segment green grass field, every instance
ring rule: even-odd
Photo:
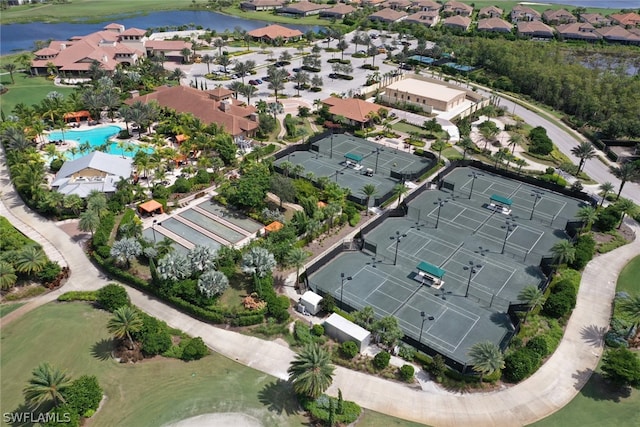
[[[637,277],[640,277],[640,256],[637,256],[628,263],[621,272],[618,278],[617,285],[616,287],[617,291],[623,291],[627,292],[631,294],[635,294],[640,293],[640,282]]]
[[[74,378],[84,374],[96,375],[108,398],[101,409],[91,421],[92,426],[156,426],[206,413],[219,412],[241,412],[257,418],[264,426],[307,426],[309,421],[299,409],[288,384],[263,373],[241,365],[220,355],[213,354],[195,362],[188,363],[173,359],[157,358],[134,364],[119,364],[111,358],[112,341],[105,328],[109,314],[84,303],[50,303],[39,308],[3,328],[2,335],[0,407],[4,413],[24,408],[22,391],[35,367],[45,361],[65,370]],[[415,427],[419,425],[370,411],[366,411],[355,425],[362,427],[394,426]]]
[[[10,23],[41,21],[48,22],[72,22],[76,21],[91,22],[100,22],[105,20],[170,10],[205,10],[206,2],[202,0],[175,0],[168,2],[161,2],[154,0],[74,0],[73,2],[58,4],[54,3],[46,4],[37,4],[11,7],[0,15],[0,23],[4,25]],[[248,19],[261,20],[272,22],[308,25],[318,25],[325,26],[330,25],[330,21],[315,16],[300,18],[296,18],[274,15],[267,11],[263,12],[244,12],[237,6],[226,9],[222,12]],[[508,11],[520,2],[511,0],[464,0],[463,3],[473,3],[476,9],[492,5],[496,5]],[[549,8],[558,9],[563,5],[532,4],[531,7],[541,12]],[[595,11],[605,14],[617,12],[617,9],[597,8],[587,8],[588,12]],[[574,6],[563,6],[568,10],[574,10]]]
[[[6,74],[0,76],[0,82],[9,90],[0,96],[0,107],[5,115],[9,115],[18,103],[23,103],[29,106],[37,104],[50,92],[55,91],[65,95],[72,93],[76,89],[67,87],[56,87],[53,82],[43,77],[31,77],[26,74],[18,72],[14,72],[15,85],[11,83],[10,75]]]
[[[8,304],[4,304],[0,305],[0,318],[14,311],[26,303],[10,303]]]

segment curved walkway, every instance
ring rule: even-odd
[[[485,426],[522,426],[543,418],[562,408],[579,392],[596,367],[603,348],[602,336],[608,325],[610,314],[610,304],[615,292],[616,277],[625,264],[640,251],[640,237],[634,242],[595,259],[585,268],[576,307],[569,321],[561,344],[548,361],[530,378],[514,387],[489,393],[459,394],[431,393],[343,368],[338,367],[330,393],[335,395],[340,388],[346,399],[352,400],[367,408],[401,418],[437,426],[458,426],[462,425]],[[287,369],[295,354],[289,348],[276,342],[267,341],[218,328],[192,318],[137,290],[127,287],[133,303],[146,312],[192,335],[200,336],[213,350],[248,366],[283,379],[287,378]],[[64,255],[73,274],[64,288],[37,298],[1,319],[3,326],[36,307],[53,300],[61,293],[76,289],[90,290],[98,288],[109,282],[85,256],[83,250],[52,223],[44,221],[23,207],[10,185],[2,188],[2,202],[23,224],[37,230],[43,239],[51,241]],[[0,167],[0,176],[6,176],[6,169],[4,163]],[[639,237],[640,227],[636,224],[630,224]]]

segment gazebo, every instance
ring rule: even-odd
[[[91,116],[89,112],[89,111],[84,110],[82,111],[73,112],[65,113],[63,116],[64,121],[67,122],[71,121],[80,122],[83,118],[89,121],[91,120]]]
[[[269,233],[278,231],[284,227],[284,226],[281,222],[277,221],[273,221],[273,222],[266,226],[265,225],[264,231],[265,229],[265,233]]]
[[[138,206],[138,211],[142,214],[152,215],[164,213],[162,204],[152,199],[152,200],[143,203]]]

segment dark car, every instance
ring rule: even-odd
[[[292,71],[295,72],[300,72],[301,70],[301,68],[293,68]]]
[[[249,80],[249,82],[247,82],[251,85],[254,85],[255,86],[259,84],[256,80]]]
[[[337,74],[336,73],[332,73],[328,75],[330,76],[329,77],[332,79],[338,78]]]
[[[254,80],[258,83],[256,84],[261,84],[264,82],[260,79],[259,79]]]

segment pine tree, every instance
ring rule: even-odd
[[[335,411],[339,414],[343,414],[344,408],[343,402],[344,404],[342,393],[340,389],[339,388],[338,395],[337,410]]]

